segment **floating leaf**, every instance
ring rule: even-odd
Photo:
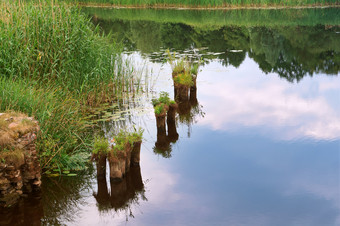
[[[77,174],[67,174],[67,176],[77,176]]]

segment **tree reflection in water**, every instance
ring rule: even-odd
[[[89,13],[95,13],[94,22],[102,27],[104,31],[114,33],[116,41],[122,41],[127,51],[140,51],[142,55],[146,55],[153,62],[164,62],[165,58],[164,50],[170,49],[189,57],[192,49],[198,50],[203,62],[207,64],[212,60],[218,59],[225,66],[239,67],[247,57],[253,59],[259,66],[264,73],[274,73],[290,82],[299,82],[303,77],[323,73],[327,75],[337,75],[340,70],[340,40],[339,36],[340,28],[336,19],[337,15],[336,9],[320,10],[302,10],[306,17],[302,24],[291,22],[291,24],[282,22],[276,24],[268,21],[276,21],[278,14],[285,15],[287,11],[270,11],[266,12],[250,11],[239,11],[238,20],[223,24],[218,20],[214,26],[202,26],[200,14],[207,16],[208,12],[196,12],[191,18],[185,15],[193,12],[180,12],[181,16],[186,17],[189,23],[163,22],[150,20],[139,20],[135,14],[129,14],[122,19],[117,19],[115,14],[106,15],[104,10],[96,9],[88,9]],[[264,16],[266,22],[255,24],[251,19],[259,14]],[[222,21],[227,20],[228,11],[224,15],[221,11]],[[314,18],[318,18],[319,24],[313,23]],[[166,11],[170,14],[180,13],[175,11]],[[212,16],[216,16],[215,12],[211,12]],[[147,9],[142,12],[148,14]],[[295,15],[293,10],[290,15]],[[151,14],[156,12],[150,11]]]

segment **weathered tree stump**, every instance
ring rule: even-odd
[[[131,154],[131,165],[134,166],[138,166],[140,163],[140,152],[142,141],[136,141],[138,142],[134,142],[133,147]]]
[[[190,88],[189,86],[175,83],[174,87],[175,91],[175,99],[177,103],[180,102],[188,100],[189,94],[189,88]]]
[[[111,159],[109,160],[110,170],[110,179],[113,180],[119,180],[123,177],[120,165],[120,163],[119,159]]]
[[[107,154],[105,154],[99,153],[95,158],[96,162],[97,172],[97,178],[105,178],[106,176],[106,164]]]

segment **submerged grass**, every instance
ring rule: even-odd
[[[120,48],[111,43],[110,37],[104,37],[101,33],[78,8],[53,0],[49,1],[0,1],[0,111],[12,110],[25,113],[39,121],[41,129],[37,143],[42,168],[67,168],[72,169],[84,167],[90,153],[94,141],[88,126],[87,112],[91,108],[124,95],[124,93],[132,91],[136,81],[127,73],[131,72],[130,65],[123,62],[120,52]]]
[[[68,1],[89,3],[106,4],[125,6],[150,7],[191,7],[195,8],[210,7],[214,8],[215,7],[255,7],[278,6],[303,6],[326,5],[333,5],[338,4],[338,0],[78,0],[76,1],[72,0],[68,0]]]

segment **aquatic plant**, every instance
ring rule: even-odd
[[[182,85],[190,87],[191,86],[194,84],[193,79],[193,75],[188,72],[184,72],[186,73],[181,73],[176,75],[176,76],[173,77],[173,79],[175,83],[176,86],[176,84],[178,85]]]
[[[134,143],[139,142],[141,142],[143,137],[144,129],[140,128],[138,129],[134,128],[134,131],[129,133],[128,135],[128,139],[131,145],[134,145]]]
[[[169,105],[172,100],[170,99],[169,94],[169,93],[162,91],[161,91],[158,99],[156,98],[152,99],[152,103],[154,107],[161,103],[166,104],[164,105]]]
[[[135,142],[142,141],[142,139],[144,131],[142,128],[138,128],[137,130],[135,127],[133,132],[131,132],[125,129],[121,129],[117,135],[113,137],[112,141],[113,141],[112,149],[114,153],[125,150],[125,148],[126,144],[130,144],[132,147]]]
[[[190,73],[193,75],[197,75],[198,73],[199,68],[200,64],[198,63],[194,63],[196,64],[192,64],[190,69]]]
[[[94,142],[93,149],[92,153],[96,155],[104,154],[104,155],[108,153],[109,151],[109,144],[108,140],[104,137],[95,137]]]
[[[156,115],[160,115],[166,112],[165,104],[163,103],[161,103],[159,104],[154,107],[154,111]]]

